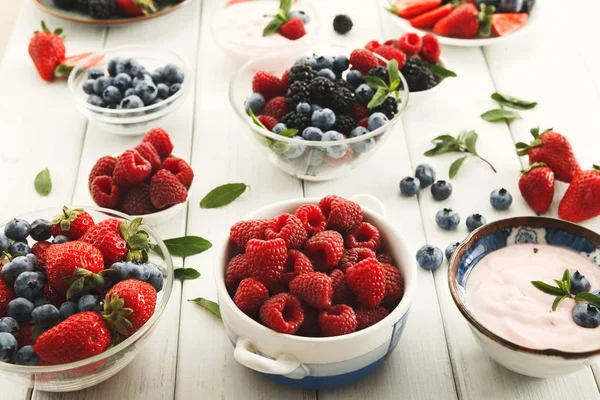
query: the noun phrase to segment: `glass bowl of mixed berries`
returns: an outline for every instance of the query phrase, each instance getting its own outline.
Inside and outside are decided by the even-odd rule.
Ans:
[[[248,127],[259,145],[266,153],[270,161],[289,174],[305,180],[322,181],[341,177],[372,156],[392,132],[408,102],[408,84],[399,69],[399,62],[395,59],[388,60],[366,49],[355,49],[339,46],[322,46],[303,53],[293,52],[270,54],[255,58],[242,67],[230,83],[230,98],[233,108]]]
[[[105,51],[91,56],[93,60],[101,59],[90,66],[89,60],[84,60],[74,68],[69,76],[68,85],[76,101],[77,109],[91,121],[97,124],[103,129],[113,133],[125,135],[136,135],[144,133],[181,106],[191,90],[190,75],[184,62],[178,55],[170,51],[148,46],[128,46]]]
[[[91,207],[65,207],[40,210],[18,216],[0,225],[0,374],[10,376],[13,380],[42,391],[58,392],[80,390],[102,382],[117,373],[137,356],[161,317],[171,293],[173,282],[173,267],[168,249],[155,232],[143,225],[141,219],[130,220],[126,215],[111,210]]]

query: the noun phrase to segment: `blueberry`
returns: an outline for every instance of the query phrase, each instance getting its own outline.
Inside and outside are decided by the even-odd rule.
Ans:
[[[445,250],[445,255],[448,261],[449,261],[456,250],[457,248],[460,244],[459,242],[454,242],[447,246]]]
[[[36,308],[33,310],[32,315],[33,320],[38,324],[40,328],[44,329],[48,329],[52,327],[57,324],[60,320],[60,313],[58,309],[54,305],[50,304],[46,304]]]
[[[421,248],[417,251],[416,258],[418,263],[420,267],[426,270],[434,270],[438,268],[442,264],[443,260],[443,255],[442,251],[438,248],[430,245],[426,245]]]
[[[34,309],[44,305],[51,304],[50,300],[44,297],[40,297],[33,301]]]
[[[285,151],[283,155],[287,158],[290,159],[296,159],[304,154],[306,150],[306,146],[298,144],[294,144],[290,145],[288,150]],[[301,136],[294,136],[294,140],[302,141],[305,139]]]
[[[303,22],[304,24],[308,24],[310,21],[310,16],[303,11],[297,10],[293,10],[295,11],[291,11],[288,17],[290,18],[288,19],[296,18],[300,18]]]
[[[591,285],[588,279],[578,271],[571,274],[571,288],[570,290],[571,294],[575,295],[582,292],[587,292],[591,289]]]
[[[142,100],[136,95],[131,95],[126,97],[121,101],[120,106],[123,109],[132,109],[143,108],[144,104]]]
[[[156,291],[159,292],[163,289],[163,280],[164,280],[162,271],[155,265],[151,263],[147,263],[146,265],[148,273],[148,277],[146,282],[153,286]]]
[[[345,156],[347,152],[347,145],[338,145],[334,146],[329,146],[325,148],[327,155],[331,158],[335,159],[339,159]],[[327,131],[322,135],[321,141],[336,141],[345,140],[344,136],[340,133],[336,131]]]
[[[133,78],[131,86],[134,88],[140,84],[140,83],[145,82],[154,84],[151,75],[142,73],[140,74],[134,78]]]
[[[372,88],[366,84],[363,83],[358,86],[355,91],[355,97],[356,101],[364,106],[366,106],[374,96],[374,92]]]
[[[323,134],[323,133],[320,128],[312,127],[307,127],[302,133],[302,135],[303,139],[311,141],[321,141]]]
[[[314,167],[318,166],[323,163],[325,153],[323,150],[314,148],[312,149],[311,149],[307,152],[305,152],[304,157],[305,162],[310,166]]]
[[[95,80],[89,79],[87,79],[83,84],[82,86],[83,90],[86,94],[90,95],[95,93],[94,86],[94,84]]]
[[[163,100],[168,98],[170,95],[170,90],[169,86],[163,83],[158,83],[157,86],[158,94],[158,98]]]
[[[35,352],[33,346],[27,345],[19,349],[14,357],[14,362],[16,365],[35,366],[39,364],[40,359]]]
[[[315,111],[311,117],[311,122],[313,126],[325,131],[331,128],[336,123],[336,118],[335,114],[332,110],[328,108],[323,108],[325,109]]]
[[[113,84],[113,78],[111,77],[101,77],[94,82],[94,91],[96,95],[101,96],[104,90],[105,89]]]
[[[39,262],[37,258],[33,253],[28,253],[30,254],[26,254],[26,259],[27,257],[30,261],[33,267],[34,271],[37,271],[39,267]]]
[[[294,64],[297,64],[306,62],[310,62],[311,58],[312,57],[306,56],[300,56],[295,60]]]
[[[34,306],[32,302],[24,298],[18,297],[8,303],[7,310],[8,316],[14,319],[18,322],[22,323],[31,321],[32,317],[31,315],[34,309]]]
[[[6,251],[9,248],[10,244],[8,237],[2,233],[0,233],[0,252]]]
[[[513,200],[511,194],[505,189],[503,188],[498,190],[494,190],[490,195],[490,202],[493,207],[498,210],[505,210],[509,208]]]
[[[480,227],[486,224],[487,222],[486,218],[480,214],[475,213],[466,218],[466,223],[467,229],[471,232]]]
[[[99,311],[100,305],[100,297],[93,295],[87,294],[82,296],[79,300],[77,305],[80,312],[93,311]]]
[[[119,280],[135,279],[144,281],[148,279],[149,273],[146,264],[140,264],[132,262],[117,262],[112,265],[111,268],[117,271],[119,275]]]
[[[246,101],[244,105],[246,113],[249,113],[250,108],[255,115],[259,115],[265,104],[265,99],[261,94],[257,93],[252,93]]]
[[[357,70],[349,70],[346,76],[346,79],[350,84],[356,88],[364,84],[364,80],[363,76],[361,72]]]
[[[273,132],[277,134],[281,133],[282,132],[287,129],[287,127],[286,125],[282,123],[277,123],[273,128]]]
[[[435,199],[441,201],[445,200],[451,196],[453,190],[452,185],[448,181],[440,180],[436,182],[431,186],[431,193]]]
[[[141,99],[145,105],[149,105],[153,103],[158,96],[158,92],[157,88],[153,83],[145,81],[141,81],[138,85],[134,87],[135,95]]]
[[[17,334],[19,332],[20,328],[18,323],[14,318],[8,317],[2,317],[4,318],[0,318],[0,332],[4,332],[13,334]]]
[[[123,97],[120,91],[117,87],[113,86],[108,86],[104,91],[102,95],[104,101],[108,104],[119,104]]]
[[[573,319],[577,325],[581,326],[585,328],[597,328],[600,324],[600,309],[590,304],[580,303],[573,308],[572,315]]]
[[[113,81],[113,85],[118,88],[121,92],[124,92],[132,86],[132,80],[130,76],[126,74],[122,73],[116,76]]]
[[[62,304],[61,305],[59,311],[61,320],[64,320],[73,315],[79,312],[77,304],[71,301],[67,301]]]
[[[108,64],[108,69],[109,75],[114,77],[114,76],[118,75],[117,69],[122,71],[124,68],[124,59],[120,57],[116,57],[116,58],[111,59]]]
[[[408,197],[416,195],[420,189],[420,182],[418,178],[412,177],[406,177],[400,181],[400,190],[403,195]]]
[[[334,81],[336,80],[336,76],[334,72],[330,69],[329,68],[325,68],[318,71],[318,76],[327,78],[328,79],[332,81]]]
[[[36,241],[45,241],[51,237],[50,225],[51,226],[50,222],[44,219],[37,219],[31,223],[30,237]]]
[[[101,77],[105,76],[104,71],[98,68],[92,68],[88,70],[88,79],[96,80],[97,79]]]
[[[12,334],[4,332],[0,332],[0,362],[12,363],[18,348],[18,344],[16,338]]]
[[[341,73],[348,69],[349,67],[349,61],[347,57],[343,55],[342,55],[335,57],[333,63],[333,70],[337,73]]]
[[[4,228],[4,234],[10,239],[14,241],[21,241],[25,240],[30,233],[31,229],[31,225],[26,221],[22,219],[13,219],[6,224]]]
[[[178,83],[179,84],[183,83],[184,79],[184,74],[179,67],[173,64],[169,64],[164,67],[162,77],[163,75],[164,79],[172,84]]]
[[[58,235],[53,239],[52,244],[60,244],[64,243],[69,242],[69,238],[63,235]]]
[[[460,222],[460,218],[459,214],[451,209],[445,208],[446,209],[439,210],[436,214],[436,222],[439,227],[446,230],[455,230]]]
[[[23,256],[28,254],[32,252],[28,244],[24,242],[14,242],[9,245],[7,252],[13,256]]]
[[[40,272],[30,271],[32,272],[24,272],[19,275],[16,279],[14,286],[14,291],[16,296],[25,298],[31,301],[35,300],[42,295],[44,287],[46,283],[46,279],[45,275]]]
[[[135,95],[135,90],[132,88],[127,89],[124,93],[124,97],[128,97],[134,95]]]
[[[106,104],[102,97],[101,97],[97,95],[93,94],[87,97],[87,103],[97,107],[104,107],[107,105]]]
[[[432,166],[428,164],[421,164],[417,166],[415,171],[415,175],[420,181],[422,188],[425,188],[433,184],[436,178],[436,173]]]
[[[498,12],[503,13],[518,13],[523,9],[524,0],[499,0],[495,2]]]
[[[312,115],[315,111],[322,110],[322,107],[317,104],[311,104],[310,107],[310,114]]]
[[[368,138],[370,139],[365,139],[355,143],[351,144],[353,151],[358,154],[365,153],[369,151],[374,147],[375,143],[375,138]],[[367,129],[361,126],[358,126],[349,133],[349,138],[353,138],[361,136],[370,132]]]
[[[170,94],[172,95],[178,92],[181,88],[181,84],[177,83],[170,85]]]
[[[315,64],[313,67],[314,69],[319,70],[326,68],[333,70],[333,65],[334,59],[333,57],[325,56],[320,56],[315,58]]]
[[[23,273],[28,272],[32,272],[34,269],[33,265],[30,259],[25,256],[19,256],[12,259],[13,260],[4,266],[1,271],[1,275],[3,280],[8,286],[13,287],[18,277]]]
[[[157,68],[151,75],[152,81],[157,85],[160,83],[165,83],[165,80],[163,76],[164,69],[161,67],[159,68]]]
[[[302,113],[307,114],[311,113],[311,105],[307,104],[309,103],[301,102],[296,107],[296,112],[298,113]]]
[[[380,128],[386,124],[389,120],[386,115],[380,112],[377,112],[368,117],[368,124],[367,129],[368,127],[369,131],[373,131]]]
[[[126,59],[121,62],[116,64],[115,70],[116,74],[124,73],[128,75],[132,78],[134,78],[143,71],[143,67],[139,63],[139,62],[134,59]]]

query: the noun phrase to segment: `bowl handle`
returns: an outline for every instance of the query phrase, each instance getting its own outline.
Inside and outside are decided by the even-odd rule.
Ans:
[[[273,359],[257,354],[254,345],[248,339],[239,337],[237,340],[234,352],[234,358],[241,364],[256,371],[268,374],[281,375],[288,375],[303,365],[297,359],[292,356],[284,354],[279,354],[276,359]],[[301,376],[293,376],[297,379],[302,378],[307,375],[306,367],[301,369],[305,372]]]
[[[381,201],[377,198],[371,195],[367,194],[357,194],[359,195],[352,196],[349,200],[356,202],[361,206],[369,209],[378,214],[382,217],[386,218],[386,211],[385,207]]]

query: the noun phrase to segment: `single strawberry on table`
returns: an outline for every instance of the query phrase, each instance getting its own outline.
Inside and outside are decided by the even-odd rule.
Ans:
[[[544,163],[534,163],[524,170],[519,181],[519,187],[521,194],[532,209],[539,214],[544,214],[550,207],[553,200],[555,189],[555,176],[553,171]]]
[[[29,54],[41,78],[46,81],[53,81],[55,77],[55,71],[65,58],[66,51],[62,35],[62,29],[59,28],[52,32],[48,29],[44,21],[41,22],[42,31],[35,31],[34,35],[29,44]]]
[[[64,206],[61,214],[54,217],[51,227],[51,232],[54,237],[61,235],[65,236],[71,240],[77,240],[85,234],[89,228],[93,226],[94,222],[90,214],[82,209],[69,209],[68,207]]]
[[[559,208],[559,217],[572,222],[580,222],[600,215],[600,166],[594,165],[591,170],[582,171],[575,176],[560,203]]]

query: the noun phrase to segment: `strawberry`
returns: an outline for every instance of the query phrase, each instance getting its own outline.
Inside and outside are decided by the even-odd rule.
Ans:
[[[559,206],[559,216],[566,220],[574,222],[580,222],[600,215],[600,166],[594,165],[592,170],[581,171],[572,181]]]
[[[285,86],[281,79],[275,76],[264,71],[258,71],[254,76],[252,82],[252,91],[256,93],[260,93],[267,101],[275,97],[280,96],[285,96],[286,92]]]
[[[171,172],[188,190],[191,185],[194,178],[194,173],[192,169],[188,163],[183,159],[171,156],[163,161],[162,168],[167,170]]]
[[[429,11],[425,13],[413,18],[409,21],[412,26],[419,29],[429,29],[433,27],[436,22],[450,14],[454,7],[450,4],[445,4]]]
[[[17,340],[19,347],[33,345],[35,341],[34,338],[34,333],[35,323],[20,323],[19,326],[19,331],[17,336]]]
[[[35,31],[34,35],[29,44],[29,54],[39,74],[42,79],[49,82],[54,80],[55,76],[55,71],[64,60],[66,51],[63,39],[61,35],[63,29],[59,28],[52,32],[48,29],[44,21],[41,22],[42,31]]]
[[[284,115],[288,113],[288,104],[284,96],[277,96],[270,100],[266,103],[262,110],[261,115],[269,116],[274,118],[277,120],[281,120]]]
[[[448,15],[440,20],[435,24],[433,29],[436,34],[443,36],[449,36],[468,39],[476,37],[481,30],[481,36],[488,36],[491,32],[491,9],[484,6],[481,14],[475,5],[467,3],[461,5],[456,8]]]
[[[82,312],[73,315],[47,331],[41,334],[35,342],[34,347],[35,352],[40,358],[41,365],[58,365],[82,360],[96,355],[101,353],[107,349],[111,342],[111,336],[108,325],[104,319],[99,313],[93,312]]]
[[[7,311],[8,303],[15,298],[12,288],[9,286],[0,278],[0,318],[7,317]]]
[[[288,70],[286,70],[282,75],[281,80],[285,90],[286,92],[289,87],[290,83],[289,79],[289,75],[290,71]]]
[[[36,256],[40,270],[43,272],[45,271],[46,259],[46,252],[48,248],[52,245],[50,242],[44,241],[39,241],[34,244],[31,248],[31,252]]]
[[[406,54],[401,50],[397,48],[387,45],[383,45],[376,49],[374,52],[387,60],[395,59],[398,63],[398,68],[402,68],[406,62]]]
[[[150,183],[150,196],[152,204],[158,209],[163,209],[173,205],[185,202],[188,195],[187,190],[183,184],[172,173],[165,169],[162,169],[153,176]]]
[[[57,292],[59,291],[51,285],[47,283],[48,284],[44,285],[43,292],[43,297],[44,297],[50,301],[50,303],[59,308],[66,300],[65,296],[61,293]]]
[[[61,235],[68,237],[71,240],[77,240],[86,233],[88,229],[94,225],[94,222],[90,214],[89,214],[82,209],[70,209],[64,205],[63,209],[63,213],[56,216],[52,221],[51,232],[54,237]]]
[[[101,207],[115,209],[118,205],[121,199],[120,188],[114,182],[112,177],[108,176],[100,176],[95,178],[92,184],[91,189],[92,198],[97,205]]]
[[[140,16],[146,14],[150,14],[156,12],[157,9],[154,0],[116,0],[116,7],[119,12],[128,16]]]
[[[406,19],[410,19],[427,12],[428,11],[435,8],[441,4],[441,0],[397,0],[391,7],[389,11],[396,14],[401,17]]]
[[[535,140],[529,144],[521,143],[517,143],[517,154],[521,156],[529,155],[529,164],[544,163],[555,173],[556,180],[569,183],[582,170],[575,157],[573,150],[568,140],[562,135],[549,129],[539,134],[539,128],[534,128],[530,131]]]
[[[306,32],[303,21],[299,18],[293,18],[288,21],[279,29],[279,33],[286,38],[291,40],[295,40],[299,39],[304,36],[305,36]]]
[[[80,240],[83,242],[91,244],[101,252],[106,266],[108,267],[116,262],[124,260],[129,250],[127,241],[122,237],[119,228],[114,229],[116,224],[111,221],[118,221],[119,227],[122,223],[121,221],[114,219],[109,219],[99,223],[90,229]]]
[[[365,76],[371,69],[379,64],[379,60],[375,57],[371,51],[364,49],[355,49],[351,54],[349,60],[353,68],[359,70]]]
[[[98,273],[104,269],[104,259],[102,254],[99,249],[88,243],[80,241],[73,241],[61,244],[55,244],[49,247],[46,251],[46,274],[48,282],[51,285],[61,294],[65,294],[69,288],[69,284],[62,278],[68,277],[79,276],[75,271],[78,267],[95,274]]]
[[[96,177],[101,176],[108,176],[113,177],[114,168],[116,163],[116,158],[111,156],[104,156],[97,160],[90,173],[88,180],[88,185],[90,189],[93,182]]]
[[[529,16],[527,13],[504,13],[493,15],[492,20],[492,29],[494,33],[499,36],[505,36],[510,34],[516,31],[522,27],[527,23]]]
[[[125,150],[117,159],[114,170],[114,180],[115,184],[125,187],[131,186],[143,182],[150,176],[152,169],[150,162],[145,159],[135,150]]]
[[[150,318],[154,314],[156,303],[157,293],[153,286],[146,282],[134,279],[129,279],[118,283],[111,288],[107,293],[105,299],[103,316],[108,320],[113,332],[117,333],[123,338],[128,337],[139,330]]]
[[[522,171],[522,175],[519,181],[519,188],[522,196],[533,210],[538,214],[543,214],[548,210],[552,203],[555,189],[555,179],[553,171],[543,163],[533,163],[526,170]]]

